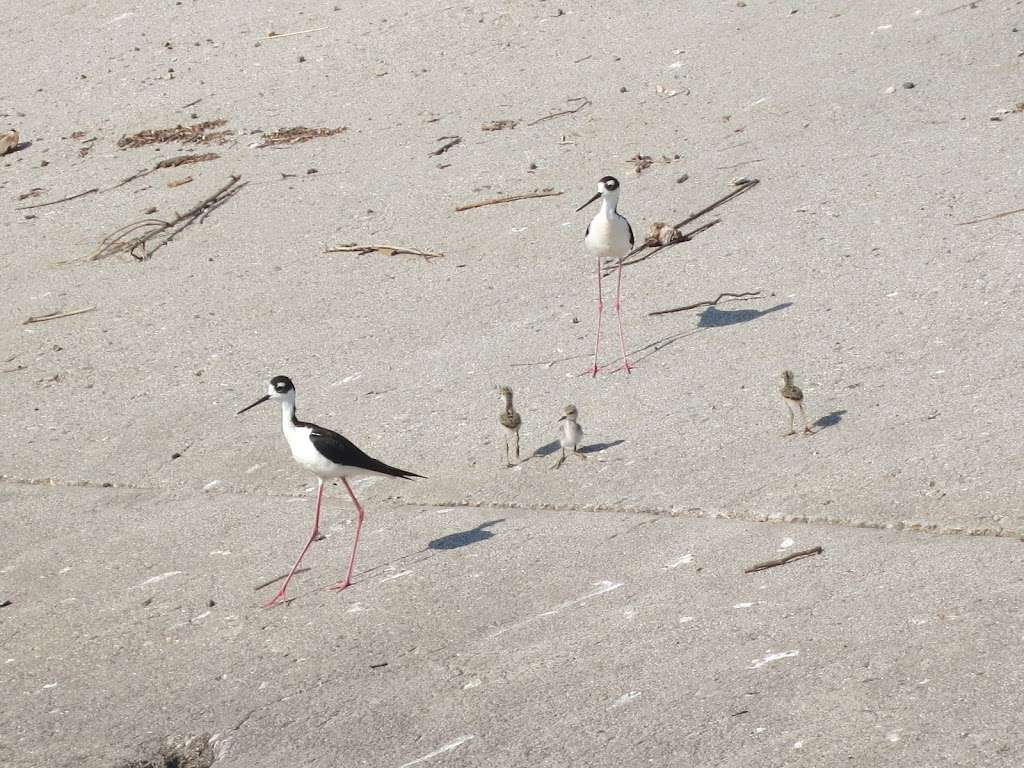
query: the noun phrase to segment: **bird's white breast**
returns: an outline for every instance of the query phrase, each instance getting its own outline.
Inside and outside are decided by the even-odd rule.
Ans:
[[[583,435],[583,431],[578,423],[566,420],[562,425],[560,440],[561,446],[568,450],[575,450],[578,445],[582,442]]]
[[[618,215],[607,217],[599,213],[592,221],[585,239],[586,248],[590,253],[603,258],[621,258],[629,252],[631,247],[629,233],[629,227],[625,219]]]

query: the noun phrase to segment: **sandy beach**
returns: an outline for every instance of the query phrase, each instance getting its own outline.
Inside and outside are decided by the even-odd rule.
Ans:
[[[1022,3],[764,1],[648,4],[531,2],[490,5],[396,2],[128,4],[104,1],[13,5],[1,49],[0,130],[16,129],[21,143],[0,159],[0,380],[5,388],[0,425],[0,764],[15,766],[202,766],[1015,766],[1021,764],[1024,509],[1020,347],[1024,10]],[[369,453],[428,479],[357,481],[368,514],[353,586],[335,595],[354,532],[353,507],[340,485],[326,491],[324,539],[311,548],[286,607],[259,608],[293,561],[312,520],[314,478],[292,462],[273,406],[238,415],[278,373],[295,380],[300,416],[340,431]],[[684,242],[644,251],[623,272],[624,331],[635,371],[583,376],[594,347],[596,275],[582,238],[593,209],[576,212],[605,174],[621,180],[621,208],[641,241],[654,222],[683,223]],[[506,469],[496,384],[514,388],[525,461]],[[587,457],[552,471],[562,407],[578,406]],[[779,374],[794,370],[815,434],[790,436]],[[618,364],[609,274],[601,363]],[[822,553],[751,574],[748,566],[820,545]]]

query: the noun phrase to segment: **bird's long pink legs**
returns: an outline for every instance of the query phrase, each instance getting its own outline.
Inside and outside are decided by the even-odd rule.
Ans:
[[[276,595],[262,607],[267,608],[273,607],[280,600],[285,600],[286,591],[293,576],[300,563],[311,544],[319,535],[319,526],[322,498],[324,488],[324,484],[323,480],[318,478],[318,487],[315,506],[315,517],[313,526],[309,536],[297,559],[288,574],[283,585]]]
[[[351,585],[351,579],[354,567],[356,552],[363,523],[364,517],[364,511],[348,482],[346,478],[342,478],[342,482],[349,494],[357,511],[357,521],[354,541],[345,579],[338,582],[329,588],[334,591],[341,591],[347,588]]]
[[[597,258],[597,286],[598,290],[597,301],[597,324],[593,367],[584,372],[584,376],[589,373],[592,377],[596,377],[599,370],[598,358],[600,342],[603,311],[602,282],[602,260],[599,255]]]
[[[617,318],[620,341],[620,347],[622,358],[622,365],[614,370],[625,370],[629,375],[633,367],[629,362],[627,356],[622,322],[621,301],[620,303],[623,262],[624,258],[619,260],[616,292],[616,296],[614,306]]]

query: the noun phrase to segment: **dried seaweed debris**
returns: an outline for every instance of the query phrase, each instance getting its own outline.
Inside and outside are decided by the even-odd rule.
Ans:
[[[197,144],[223,143],[235,133],[229,129],[215,130],[223,127],[227,122],[224,118],[185,126],[177,126],[173,128],[155,129],[144,130],[132,135],[127,135],[118,140],[117,146],[123,149],[130,148],[139,148],[156,144],[169,143]]]
[[[291,128],[281,129],[264,135],[262,141],[257,148],[263,148],[272,146],[291,145],[308,141],[317,138],[330,137],[346,131],[347,127],[329,128],[308,128],[299,126]]]

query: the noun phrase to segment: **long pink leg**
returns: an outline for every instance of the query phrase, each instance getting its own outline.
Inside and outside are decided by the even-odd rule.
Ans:
[[[617,281],[616,296],[614,306],[617,316],[620,341],[620,347],[623,364],[615,370],[624,369],[628,374],[631,373],[632,367],[627,358],[622,321],[621,306],[620,300],[621,294],[621,288],[623,261],[621,258],[619,262]]]
[[[351,579],[354,567],[356,552],[363,523],[364,517],[364,512],[363,508],[357,499],[346,478],[342,478],[342,482],[347,490],[354,504],[357,511],[357,523],[353,546],[345,579],[330,587],[331,590],[337,591],[341,591],[347,588],[351,585]]]
[[[274,606],[280,600],[284,600],[287,588],[294,574],[310,545],[319,535],[319,526],[322,498],[324,487],[324,483],[322,479],[318,478],[318,487],[315,506],[315,517],[313,526],[310,534],[296,561],[289,572],[283,585],[276,595],[269,601],[262,606],[266,609]]]
[[[588,373],[595,378],[599,370],[598,357],[600,343],[603,309],[602,284],[602,260],[600,256],[597,259],[597,284],[598,288],[597,309],[597,325],[595,347],[594,360],[593,367],[583,373]]]

